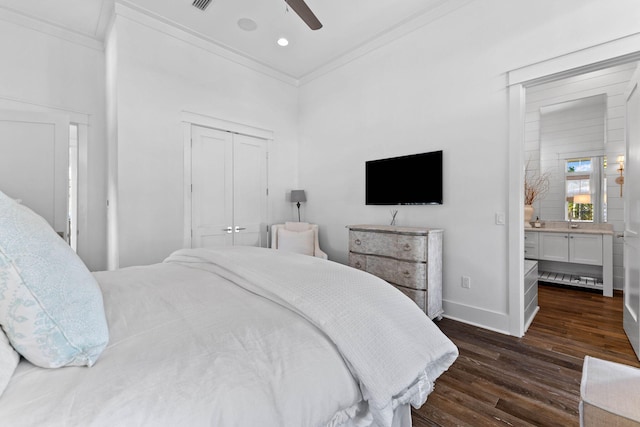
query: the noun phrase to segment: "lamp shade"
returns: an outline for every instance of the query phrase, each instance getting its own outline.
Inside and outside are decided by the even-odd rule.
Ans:
[[[590,194],[578,194],[573,196],[573,203],[576,204],[590,204],[591,202],[591,198]]]
[[[291,193],[291,201],[292,203],[301,202],[306,202],[306,195],[304,190],[292,190]]]

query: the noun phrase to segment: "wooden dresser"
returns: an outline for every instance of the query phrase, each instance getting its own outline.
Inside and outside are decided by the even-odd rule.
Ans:
[[[349,265],[375,275],[389,282],[408,296],[432,319],[442,317],[442,248],[443,230],[413,227],[380,226],[374,225],[350,225],[349,230]]]

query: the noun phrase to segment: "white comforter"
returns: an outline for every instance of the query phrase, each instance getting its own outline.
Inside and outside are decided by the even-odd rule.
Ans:
[[[6,426],[255,426],[294,427],[354,424],[367,425],[373,416],[377,425],[389,425],[392,408],[408,401],[418,406],[425,400],[435,378],[451,364],[458,353],[454,345],[407,299],[389,285],[359,271],[323,260],[258,248],[236,248],[220,250],[180,250],[162,264],[96,274],[104,295],[111,342],[93,368],[69,367],[46,371],[22,360],[0,402],[0,421]]]

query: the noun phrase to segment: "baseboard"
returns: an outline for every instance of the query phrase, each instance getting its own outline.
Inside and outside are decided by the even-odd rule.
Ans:
[[[444,310],[443,317],[453,320],[479,327],[503,334],[509,335],[509,316],[505,313],[486,310],[480,308],[443,300],[443,308]]]

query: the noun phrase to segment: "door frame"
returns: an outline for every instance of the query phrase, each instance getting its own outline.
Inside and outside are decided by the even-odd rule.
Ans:
[[[512,70],[507,73],[507,84],[509,108],[509,160],[508,177],[509,181],[508,198],[508,280],[509,334],[522,338],[525,331],[524,306],[524,229],[522,225],[524,221],[524,197],[523,193],[525,156],[524,147],[525,102],[526,88],[534,85],[565,78],[617,65],[640,60],[640,33],[634,34]]]
[[[184,170],[183,180],[184,184],[183,188],[184,212],[183,235],[183,248],[191,248],[192,240],[191,230],[192,228],[192,205],[191,186],[192,182],[191,177],[192,173],[191,156],[192,125],[194,125],[264,139],[267,144],[267,153],[269,153],[269,143],[273,142],[274,138],[274,131],[261,128],[246,124],[239,123],[188,111],[181,111],[181,122],[183,133],[183,152]],[[267,176],[268,174],[268,163],[267,165]]]
[[[85,231],[88,229],[89,193],[88,162],[89,140],[89,131],[91,115],[86,113],[68,110],[62,108],[47,106],[19,100],[0,97],[0,110],[6,112],[8,111],[16,113],[37,113],[56,118],[51,120],[61,120],[69,124],[76,124],[78,127],[78,158],[77,195],[76,228],[77,232],[76,241],[76,251],[80,256],[90,247],[89,234]]]

